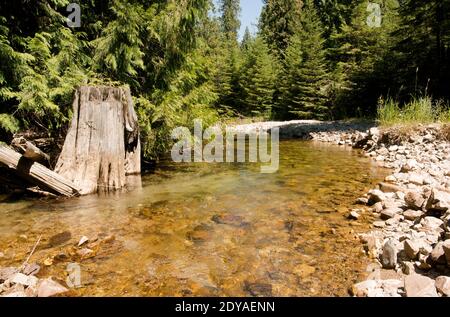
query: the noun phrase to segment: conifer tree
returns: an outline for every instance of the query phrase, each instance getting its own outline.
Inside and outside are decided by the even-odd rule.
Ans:
[[[291,39],[285,55],[283,78],[281,88],[281,101],[277,106],[277,115],[283,118],[300,118],[304,119],[317,118],[323,118],[328,114],[326,104],[327,67],[325,58],[324,41],[322,34],[323,27],[311,0],[306,0],[301,16],[300,25],[294,34]]]
[[[289,43],[291,37],[298,27],[302,5],[302,0],[264,0],[264,6],[261,15],[259,25],[260,30],[266,42],[269,46],[272,52],[276,54],[281,61],[284,57],[284,53]]]
[[[280,66],[275,57],[271,55],[269,50],[262,37],[258,36],[250,41],[248,45],[248,49],[244,52],[244,59],[241,78],[241,85],[243,88],[243,96],[242,101],[245,105],[245,109],[247,114],[255,116],[261,116],[269,119],[272,115],[273,100]]]

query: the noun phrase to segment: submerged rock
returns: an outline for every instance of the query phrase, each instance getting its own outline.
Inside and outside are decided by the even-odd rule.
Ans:
[[[50,278],[49,278],[39,281],[37,288],[37,296],[40,297],[49,297],[64,293],[68,291],[68,289],[58,283]]]

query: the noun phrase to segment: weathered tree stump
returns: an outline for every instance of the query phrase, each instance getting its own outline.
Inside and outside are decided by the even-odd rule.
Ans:
[[[140,152],[139,127],[129,88],[83,86],[76,90],[73,106],[73,115],[71,123],[62,151],[55,167],[55,171],[62,176],[70,180],[79,188],[82,195],[98,192],[106,192],[120,189],[128,185],[127,176],[140,174]]]

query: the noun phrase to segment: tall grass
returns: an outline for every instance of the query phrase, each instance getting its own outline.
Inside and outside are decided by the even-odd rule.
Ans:
[[[391,98],[384,100],[380,100],[377,111],[377,119],[382,126],[389,126],[401,124],[407,124],[430,123],[439,122],[446,123],[450,122],[450,110],[449,105],[440,100],[434,101],[430,96],[426,96],[422,97],[414,97],[410,102],[405,104],[402,106],[395,100]]]

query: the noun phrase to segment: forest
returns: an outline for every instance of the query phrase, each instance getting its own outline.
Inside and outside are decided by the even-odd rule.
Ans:
[[[81,1],[81,26],[73,28],[67,25],[69,0],[0,0],[0,117],[1,141],[8,142],[15,132],[27,130],[43,132],[49,136],[63,135],[71,115],[71,105],[75,87],[85,84],[120,86],[130,86],[140,124],[142,145],[146,158],[155,158],[167,151],[170,144],[170,131],[177,126],[191,126],[194,119],[201,118],[206,125],[229,118],[256,118],[263,120],[374,118],[385,108],[384,116],[408,106],[426,103],[432,113],[438,113],[440,119],[449,120],[448,100],[450,95],[450,0],[265,0],[256,35],[247,30],[242,40],[238,39],[240,0],[95,0]]]

